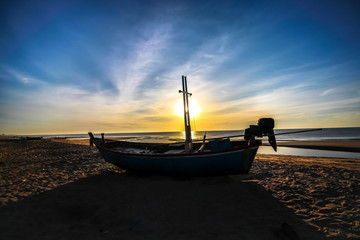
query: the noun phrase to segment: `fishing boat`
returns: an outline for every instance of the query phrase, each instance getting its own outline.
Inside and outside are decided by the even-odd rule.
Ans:
[[[214,175],[243,174],[248,173],[252,165],[258,149],[262,142],[260,138],[267,136],[270,144],[276,152],[276,143],[274,131],[274,120],[271,118],[260,118],[257,125],[251,125],[245,131],[245,135],[238,135],[207,139],[205,134],[202,140],[193,140],[191,134],[189,102],[189,96],[193,95],[188,91],[187,84],[187,77],[182,75],[182,90],[178,90],[183,96],[184,112],[185,134],[185,141],[173,143],[143,143],[124,141],[118,141],[105,139],[103,133],[101,138],[95,138],[93,134],[89,131],[90,140],[97,148],[106,161],[126,170],[138,172],[175,175],[189,175],[193,176],[204,175]],[[232,140],[232,138],[244,137],[244,140]]]

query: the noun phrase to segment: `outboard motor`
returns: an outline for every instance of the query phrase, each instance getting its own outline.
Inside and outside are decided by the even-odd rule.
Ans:
[[[258,120],[258,125],[250,125],[250,127],[245,130],[245,135],[244,137],[246,141],[251,141],[255,140],[255,137],[259,137],[268,136],[268,140],[271,146],[273,147],[274,151],[277,151],[277,148],[276,141],[273,129],[274,127],[274,119],[272,118],[262,118]]]

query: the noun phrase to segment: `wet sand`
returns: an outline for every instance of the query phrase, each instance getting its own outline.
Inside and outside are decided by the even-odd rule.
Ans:
[[[278,146],[289,147],[302,148],[315,149],[324,150],[339,151],[356,152],[360,152],[360,140],[336,140],[338,141],[332,140],[325,140],[323,141],[291,141],[283,142],[279,141],[277,144]]]
[[[94,147],[45,140],[29,140],[25,141],[0,139],[0,239],[187,239],[360,239],[360,160],[332,158],[317,158],[271,155],[261,155],[257,156],[250,174],[246,175],[194,178],[175,178],[168,176],[142,176],[123,171],[105,162]],[[88,140],[82,143],[88,145]]]

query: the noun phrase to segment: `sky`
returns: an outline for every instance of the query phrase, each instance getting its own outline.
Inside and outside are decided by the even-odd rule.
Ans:
[[[30,1],[5,0],[0,3],[0,134],[48,134],[100,132],[142,132],[183,131],[184,120],[175,113],[177,103],[182,100],[181,87],[181,75],[187,75],[188,89],[193,94],[190,101],[199,104],[200,112],[192,121],[192,129],[200,131],[245,129],[250,124],[256,124],[259,117],[271,117],[275,118],[275,127],[280,129],[324,127],[360,127],[360,2],[355,0],[279,1],[185,1],[112,1],[78,0]]]

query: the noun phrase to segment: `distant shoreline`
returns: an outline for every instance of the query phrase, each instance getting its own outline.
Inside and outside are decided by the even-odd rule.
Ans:
[[[360,139],[340,139],[338,140],[329,140],[307,141],[296,140],[288,141],[277,141],[277,145],[280,147],[285,147],[300,148],[311,149],[332,151],[355,152],[360,152]],[[52,138],[48,138],[52,141],[72,144],[89,145],[89,139],[81,139],[62,137],[56,137]],[[17,137],[12,137],[0,136],[0,140],[5,141],[16,141],[21,139]],[[129,140],[135,137],[107,137],[107,139],[120,140]],[[266,140],[263,140],[264,147],[269,145]]]
[[[321,140],[317,141],[288,141],[284,142],[278,141],[277,144],[278,146],[285,147],[304,148],[309,149],[326,150],[333,151],[356,152],[360,152],[360,140],[326,140],[324,141]],[[72,144],[89,145],[89,139],[52,139],[52,141],[71,143]],[[111,137],[107,139],[120,140],[128,140],[132,137],[119,139],[120,138],[111,138]],[[265,139],[262,144],[265,146],[269,145]]]
[[[283,147],[304,148],[309,149],[326,150],[333,151],[356,152],[360,152],[360,140],[356,140],[351,139],[347,140],[330,140],[308,141],[302,141],[298,140],[294,141],[279,141],[278,140],[277,145]],[[265,143],[265,141],[263,145],[268,145],[270,144]]]
[[[16,134],[8,133],[0,135],[0,137],[34,137],[55,138],[53,137],[62,138],[78,138],[87,137],[87,131],[82,133],[56,133],[52,134],[48,133],[40,134]],[[137,132],[104,132],[106,136],[129,136],[150,135],[158,135],[177,134],[183,132],[183,130],[178,131],[159,131]],[[331,127],[327,128],[322,128],[322,131],[315,131],[315,133],[327,134],[331,133],[333,135],[335,130],[337,134],[339,130],[343,131],[347,131],[351,130],[351,132],[356,131],[355,138],[351,137],[353,139],[360,140],[360,127]],[[230,135],[234,135],[234,133],[240,133],[244,131],[244,129],[237,130],[202,130],[194,131],[194,133],[202,135],[206,132],[209,136],[212,133],[220,134],[220,132],[223,136]],[[308,128],[280,128],[282,129],[275,128],[274,130],[275,134],[292,131],[299,131],[311,129],[318,129],[316,127]],[[94,134],[96,135],[102,133],[102,131],[100,132],[95,131]],[[321,136],[321,139],[325,141],[324,136]],[[340,132],[341,136],[343,132]]]

